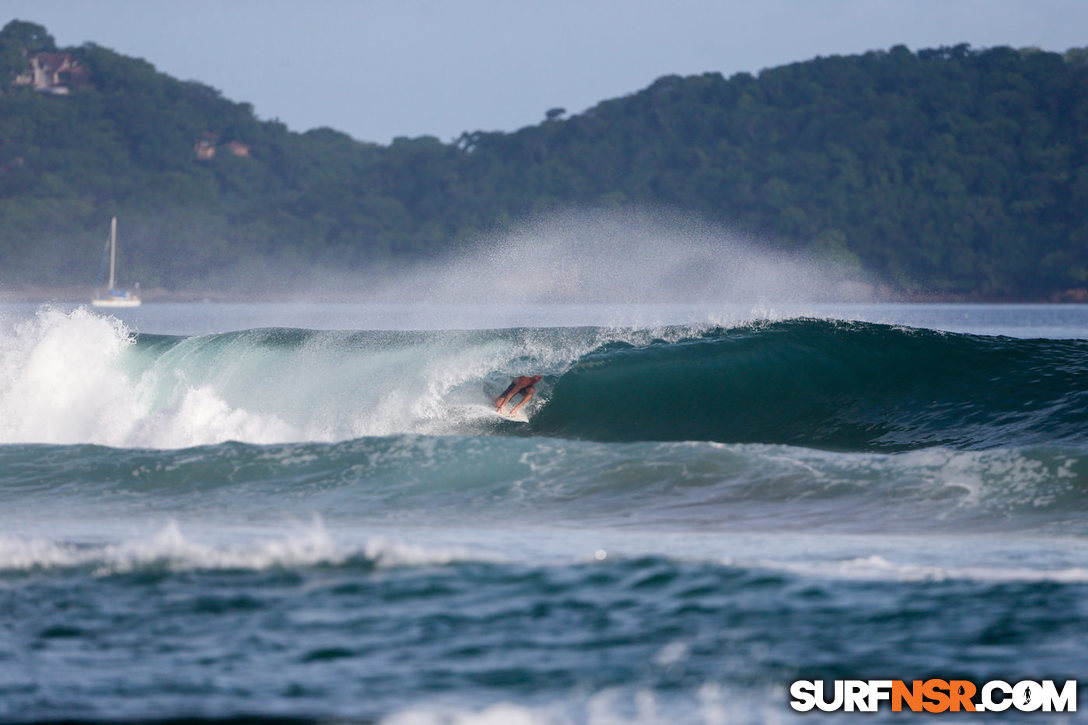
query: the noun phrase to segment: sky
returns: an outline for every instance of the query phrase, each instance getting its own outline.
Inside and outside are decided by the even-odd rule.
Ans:
[[[468,130],[509,131],[540,122],[551,107],[578,113],[603,100],[636,92],[663,75],[716,71],[728,76],[834,54],[851,54],[903,44],[914,50],[968,42],[974,47],[1005,45],[1060,51],[1088,45],[1088,1],[1069,0],[591,0],[0,0],[0,25],[14,18],[43,24],[62,47],[92,42],[150,62],[158,69],[182,80],[196,80],[218,89],[230,100],[251,103],[261,120],[278,119],[297,132],[327,125],[364,141],[388,143],[396,136],[432,135],[449,142]]]

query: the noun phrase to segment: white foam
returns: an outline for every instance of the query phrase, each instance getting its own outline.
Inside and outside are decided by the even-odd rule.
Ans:
[[[185,447],[231,440],[262,443],[267,443],[292,440],[297,437],[295,429],[273,414],[260,415],[241,408],[233,408],[220,398],[209,385],[187,388],[182,394],[180,402],[168,411],[158,415],[148,415],[143,422],[142,430],[130,440],[134,443],[163,448]]]
[[[124,352],[132,343],[131,335],[119,321],[94,315],[83,308],[67,314],[45,307],[34,318],[0,334],[0,442],[38,442],[61,443],[96,442],[118,445],[128,439],[136,422],[132,414],[139,405],[137,393],[121,367]]]
[[[1069,567],[1054,569],[1027,567],[965,566],[947,566],[892,562],[879,555],[872,556],[823,561],[808,561],[800,562],[759,559],[745,561],[728,558],[721,560],[724,565],[746,568],[761,568],[804,576],[845,580],[910,582],[929,581],[935,582],[961,580],[998,583],[1037,583],[1050,582],[1072,584],[1088,583],[1088,567]]]
[[[496,553],[460,546],[450,546],[434,547],[394,541],[381,537],[376,537],[367,541],[363,551],[364,555],[377,566],[384,567],[431,566],[470,562],[501,563],[507,561],[506,557]]]
[[[772,724],[794,719],[794,715],[785,709],[786,693],[778,688],[743,690],[723,687],[715,683],[705,683],[693,693],[671,693],[665,697],[648,689],[608,688],[592,694],[573,692],[558,702],[556,697],[548,705],[529,705],[507,702],[500,702],[474,709],[439,704],[413,707],[386,717],[381,721],[382,725],[673,725],[679,721],[699,725],[725,725],[729,723],[753,723]]]
[[[336,543],[318,518],[306,525],[296,525],[283,536],[229,544],[203,543],[184,536],[178,523],[171,521],[150,537],[101,545],[91,545],[13,536],[0,536],[0,571],[26,571],[44,569],[92,568],[97,575],[124,573],[151,568],[161,568],[173,571],[194,570],[259,570],[342,564],[350,560],[362,558],[379,568],[438,566],[462,562],[498,562],[506,560],[498,554],[466,547],[426,546],[374,537],[360,547]]]
[[[391,716],[383,720],[384,725],[558,725],[571,722],[565,719],[558,719],[547,713],[538,712],[528,708],[508,703],[501,703],[476,711],[450,711],[419,709],[408,710]]]
[[[177,523],[171,522],[150,538],[100,546],[94,546],[11,537],[0,537],[0,570],[21,570],[80,567],[94,567],[98,574],[129,572],[155,566],[173,570],[200,569],[243,569],[260,570],[279,566],[288,567],[343,562],[351,553],[336,546],[319,522],[307,527],[301,527],[282,538],[259,541],[242,546],[217,546],[194,542],[184,537]]]
[[[114,318],[99,316],[82,307],[68,313],[48,307],[39,310],[35,318],[0,331],[0,443],[91,443],[115,446],[179,447],[241,439],[259,443],[295,439],[295,432],[274,415],[263,415],[227,404],[218,392],[207,386],[180,385],[163,401],[158,371],[140,371],[132,354],[134,337],[124,324]]]

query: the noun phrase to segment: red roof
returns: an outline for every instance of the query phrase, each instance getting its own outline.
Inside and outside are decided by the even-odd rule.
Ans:
[[[30,59],[37,60],[40,65],[51,71],[56,71],[66,64],[72,64],[74,61],[71,55],[67,53],[42,52],[31,54]]]

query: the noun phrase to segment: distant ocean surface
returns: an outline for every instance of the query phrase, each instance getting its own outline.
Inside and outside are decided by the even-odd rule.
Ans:
[[[1088,306],[876,305],[741,308],[704,306],[148,305],[113,317],[82,308],[0,305],[0,722],[284,719],[412,724],[880,722],[921,720],[906,713],[801,715],[789,708],[789,684],[797,679],[1080,679],[1080,713],[994,716],[998,722],[1079,722],[1088,703]],[[514,375],[543,374],[526,424],[501,419],[486,407]]]

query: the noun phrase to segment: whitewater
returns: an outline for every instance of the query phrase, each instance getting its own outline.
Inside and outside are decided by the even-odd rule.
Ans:
[[[116,318],[73,305],[0,307],[0,719],[6,722],[278,719],[402,723],[781,722],[803,717],[789,709],[788,685],[796,679],[1077,679],[1088,664],[1088,307],[953,305],[552,305],[536,302],[517,305],[149,305]],[[499,418],[488,407],[513,376],[542,374],[526,424]]]

